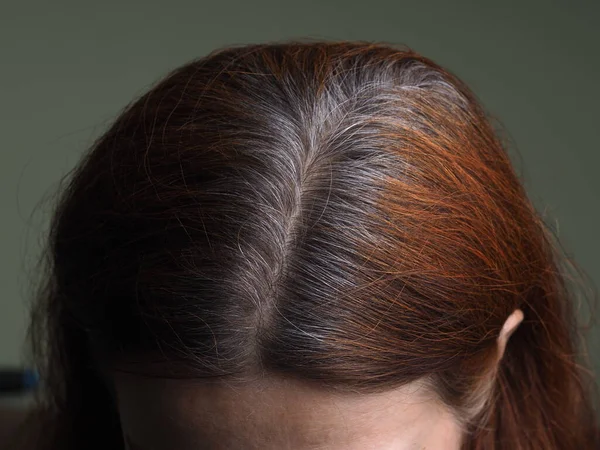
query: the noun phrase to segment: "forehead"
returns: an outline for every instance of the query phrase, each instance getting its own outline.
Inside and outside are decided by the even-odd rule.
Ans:
[[[290,380],[273,378],[243,384],[209,383],[181,380],[165,380],[144,378],[131,375],[117,374],[114,378],[121,421],[132,450],[276,450],[378,450],[449,449],[458,448],[459,430],[451,415],[428,391],[422,384],[414,384],[381,394],[369,394],[339,393],[322,390]]]

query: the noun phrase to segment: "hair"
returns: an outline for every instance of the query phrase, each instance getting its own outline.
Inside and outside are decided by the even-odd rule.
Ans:
[[[63,190],[49,232],[44,277],[32,319],[31,338],[46,388],[35,419],[45,429],[36,449],[123,449],[122,433],[106,370],[126,370],[161,377],[189,377],[217,380],[241,379],[257,372],[277,374],[344,391],[374,394],[423,379],[455,415],[465,431],[464,450],[598,449],[598,427],[591,399],[594,386],[582,364],[579,332],[568,270],[576,266],[562,253],[560,243],[529,200],[507,154],[507,143],[472,91],[452,73],[407,47],[380,42],[293,41],[224,47],[174,69],[126,107],[75,168]],[[525,314],[498,363],[497,337],[504,321],[517,308]]]

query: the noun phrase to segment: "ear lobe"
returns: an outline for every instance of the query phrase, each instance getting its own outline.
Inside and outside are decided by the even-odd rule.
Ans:
[[[510,337],[518,327],[524,318],[524,314],[520,309],[516,309],[507,319],[504,324],[501,330],[497,339],[498,347],[498,361],[503,357],[508,340]]]

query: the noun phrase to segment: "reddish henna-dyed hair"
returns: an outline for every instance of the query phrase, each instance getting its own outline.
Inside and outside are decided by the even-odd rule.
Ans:
[[[241,378],[258,369],[338,389],[369,393],[385,391],[415,380],[426,380],[466,428],[463,449],[491,450],[598,449],[598,435],[591,397],[596,391],[584,371],[569,272],[575,265],[566,257],[553,233],[533,207],[507,156],[507,145],[472,92],[452,73],[408,48],[379,42],[308,42],[293,41],[223,48],[175,69],[127,107],[96,142],[72,174],[60,200],[49,234],[47,274],[33,318],[32,335],[47,388],[36,419],[45,429],[36,449],[123,449],[119,419],[102,368],[117,367],[164,376]],[[526,318],[513,335],[498,366],[496,338],[505,319],[519,307]]]

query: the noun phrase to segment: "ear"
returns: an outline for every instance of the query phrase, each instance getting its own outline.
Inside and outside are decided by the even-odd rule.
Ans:
[[[497,339],[498,347],[498,361],[503,357],[508,340],[512,334],[517,328],[523,320],[524,316],[523,312],[519,309],[516,309],[506,320],[501,330]]]

